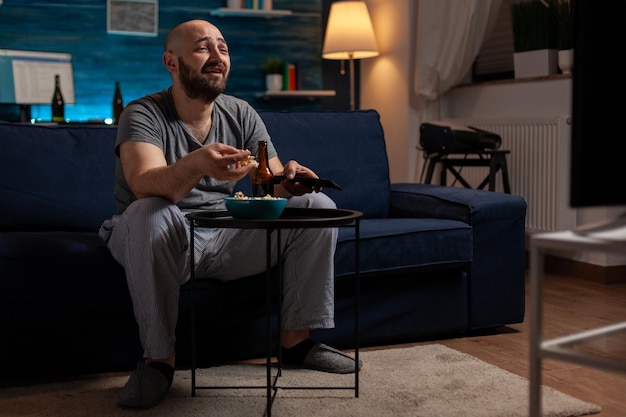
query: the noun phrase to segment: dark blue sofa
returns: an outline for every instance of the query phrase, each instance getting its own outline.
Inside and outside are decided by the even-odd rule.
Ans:
[[[492,329],[524,321],[524,230],[526,205],[522,197],[492,192],[412,183],[390,184],[384,136],[377,111],[346,112],[261,112],[262,116],[283,160],[296,159],[343,186],[343,191],[325,190],[343,208],[361,210],[365,215],[361,223],[361,261],[360,346],[381,345],[462,336],[481,329]],[[115,128],[84,125],[53,126],[0,123],[0,329],[0,357],[6,358],[1,375],[7,377],[72,374],[132,370],[141,352],[123,269],[113,260],[96,235],[101,222],[114,213],[113,188]],[[265,356],[265,318],[264,279],[249,277],[226,284],[206,280],[198,281],[198,357],[200,366],[232,360]],[[345,350],[354,345],[354,229],[341,228],[336,256],[336,329],[315,332],[314,337]],[[177,344],[178,366],[189,366],[190,293],[188,284],[182,290]]]

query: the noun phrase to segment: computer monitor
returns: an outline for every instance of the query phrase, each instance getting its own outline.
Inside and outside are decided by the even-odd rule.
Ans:
[[[72,59],[71,54],[65,53],[12,50],[0,49],[0,104],[14,104],[23,105],[50,104],[52,99],[55,86],[55,74],[60,76],[61,90],[65,104],[75,104],[75,98]]]

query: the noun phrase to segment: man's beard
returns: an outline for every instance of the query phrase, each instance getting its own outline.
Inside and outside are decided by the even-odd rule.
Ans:
[[[187,96],[192,99],[199,99],[203,100],[207,103],[214,101],[219,95],[225,91],[226,85],[226,79],[207,78],[202,76],[196,76],[192,68],[185,63],[181,56],[178,58],[179,68],[179,77],[183,88]]]

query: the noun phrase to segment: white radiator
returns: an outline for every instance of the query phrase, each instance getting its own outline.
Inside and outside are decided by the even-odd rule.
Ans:
[[[545,232],[576,228],[576,211],[569,206],[571,116],[561,116],[549,118],[468,119],[450,119],[452,123],[471,126],[499,134],[502,139],[501,150],[509,150],[507,161],[511,193],[522,196],[528,204],[526,223],[526,229],[530,232]],[[463,167],[461,174],[474,189],[488,174],[488,167]],[[496,179],[496,191],[503,191],[501,172],[498,172]],[[453,185],[454,178],[448,173],[448,184]],[[463,186],[456,182],[454,186]]]

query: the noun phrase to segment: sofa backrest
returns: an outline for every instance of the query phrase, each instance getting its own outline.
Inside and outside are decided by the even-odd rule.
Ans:
[[[383,218],[388,216],[390,193],[389,167],[384,136],[379,114],[374,110],[360,110],[358,111],[261,111],[260,114],[266,125],[269,133],[283,163],[293,159],[315,171],[320,177],[332,179],[341,186],[342,191],[325,188],[324,192],[334,200],[339,208],[359,210],[368,218]]]
[[[116,212],[113,195],[115,158],[113,151],[116,129],[111,127],[87,125],[44,125],[0,123],[0,230],[97,230],[103,221]]]
[[[0,122],[0,230],[65,230],[96,231],[103,221],[116,213],[113,195],[115,163],[114,146],[117,128],[91,125],[38,125]],[[343,190],[323,190],[342,208],[360,210],[368,217],[387,217],[390,197],[389,169],[383,132],[378,113],[372,110],[347,112],[260,112],[283,162],[294,159],[316,171],[320,177],[329,178],[341,185]]]

